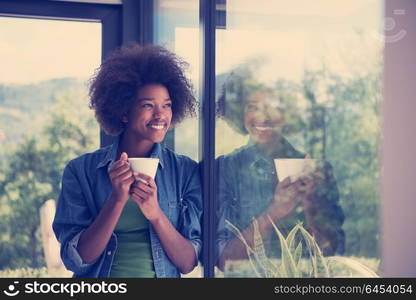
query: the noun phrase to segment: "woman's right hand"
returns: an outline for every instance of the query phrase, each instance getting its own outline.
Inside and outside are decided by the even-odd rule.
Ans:
[[[283,218],[289,214],[299,205],[304,192],[304,189],[300,181],[291,182],[290,178],[286,178],[278,184],[276,188],[274,200],[268,209],[267,214],[276,222]]]
[[[112,193],[111,195],[116,201],[127,202],[130,196],[129,193],[131,185],[135,182],[135,178],[131,170],[128,162],[128,158],[127,153],[123,152],[118,160],[110,167],[109,171],[109,175],[112,186]]]

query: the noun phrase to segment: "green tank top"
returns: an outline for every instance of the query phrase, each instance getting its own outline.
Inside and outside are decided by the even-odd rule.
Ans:
[[[114,256],[113,262],[110,273],[110,277],[116,278],[119,277],[137,277],[141,278],[148,277],[155,277],[155,274],[151,249],[149,231],[149,223],[136,203],[131,199],[129,199],[126,204],[116,226],[114,231],[117,237],[118,244],[116,252]]]

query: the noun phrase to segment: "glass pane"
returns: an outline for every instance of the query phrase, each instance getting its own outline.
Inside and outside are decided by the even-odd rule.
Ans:
[[[216,277],[306,277],[371,276],[372,272],[360,273],[344,262],[354,260],[378,273],[379,259],[379,187],[378,183],[379,169],[377,155],[380,131],[379,105],[381,101],[382,39],[379,33],[382,23],[382,0],[360,0],[337,2],[325,0],[310,1],[228,0],[226,4],[225,26],[216,30],[216,82],[217,90],[216,157],[218,169],[218,230],[217,235],[218,257]],[[344,257],[343,261],[328,258],[335,255]],[[312,263],[318,259],[318,267]]]
[[[198,95],[199,73],[200,54],[199,49],[199,1],[195,0],[156,0],[154,4],[155,15],[154,20],[154,43],[164,46],[174,52],[186,62],[189,66],[187,76],[191,79],[196,95]],[[197,117],[185,119],[182,123],[178,124],[171,133],[174,137],[173,143],[169,146],[174,148],[175,152],[185,155],[199,162],[199,153],[198,149],[199,137],[199,126],[198,115]]]
[[[186,76],[190,78],[196,95],[199,93],[198,87],[199,83],[200,61],[199,36],[199,0],[156,0],[154,3],[154,39],[155,43],[163,46],[174,52],[189,65]],[[185,155],[198,162],[199,160],[199,111],[197,111],[197,116],[185,119],[179,124],[168,134],[165,140],[171,138],[171,142],[167,146],[172,148],[177,153]],[[198,265],[193,271],[188,274],[181,276],[186,277],[202,277],[202,266]]]
[[[87,80],[99,65],[101,60],[101,23],[0,17],[0,163],[0,277],[59,277],[72,275],[63,267],[59,254],[59,245],[52,232],[51,223],[54,215],[55,203],[59,192],[61,175],[68,160],[99,147],[99,129],[92,112],[88,107]]]

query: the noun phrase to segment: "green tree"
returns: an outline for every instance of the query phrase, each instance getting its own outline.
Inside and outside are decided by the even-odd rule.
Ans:
[[[346,254],[371,257],[379,257],[379,182],[378,146],[380,135],[380,120],[379,111],[381,95],[381,73],[377,70],[371,70],[366,74],[350,78],[341,77],[326,70],[305,72],[303,83],[304,94],[309,103],[307,114],[309,128],[305,134],[307,152],[318,158],[323,157],[332,163],[337,181],[340,194],[340,203],[344,209],[345,217],[344,229],[346,234]]]
[[[45,200],[58,198],[61,177],[64,167],[69,160],[83,153],[97,148],[99,130],[92,113],[87,107],[85,91],[76,89],[72,89],[56,95],[55,103],[46,111],[42,112],[49,116],[42,134],[37,136],[27,137],[18,145],[17,150],[7,153],[8,161],[1,166],[0,174],[1,178],[0,189],[0,228],[1,232],[0,239],[0,268],[39,267],[44,265],[42,245],[39,230],[39,209]]]

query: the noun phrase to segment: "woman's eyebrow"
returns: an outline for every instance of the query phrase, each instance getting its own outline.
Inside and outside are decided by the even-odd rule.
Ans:
[[[138,98],[138,101],[151,101],[155,100],[155,98],[145,97],[141,98]],[[169,101],[173,101],[169,98],[165,98],[167,99],[165,99],[163,100],[167,102]]]
[[[144,97],[140,98],[137,99],[140,101],[147,100],[151,101],[156,100],[154,98]]]
[[[246,101],[246,105],[253,105],[254,103],[254,105],[259,103],[259,101],[252,101],[248,100],[250,101]]]

